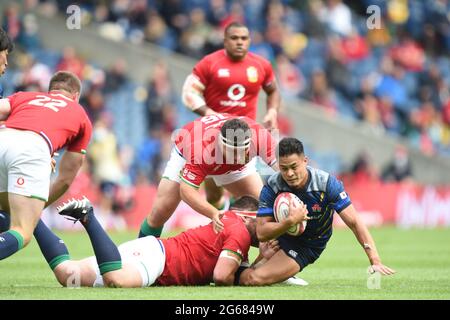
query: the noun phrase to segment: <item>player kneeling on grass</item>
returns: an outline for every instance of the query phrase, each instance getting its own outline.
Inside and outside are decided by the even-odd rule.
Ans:
[[[333,176],[324,171],[307,166],[308,160],[304,153],[303,143],[294,138],[284,138],[279,142],[277,155],[280,171],[271,176],[261,192],[260,201],[257,217],[257,233],[259,241],[267,241],[271,239],[277,239],[281,249],[266,263],[259,268],[248,268],[241,273],[240,284],[245,285],[265,285],[279,282],[296,274],[319,258],[332,234],[333,212],[337,212],[345,223],[353,232],[366,253],[374,272],[379,272],[384,275],[392,275],[395,271],[382,264],[373,239],[364,223],[358,215],[343,187],[342,183]],[[288,217],[285,221],[276,222],[273,208],[277,196],[284,192],[294,193],[303,203],[300,207],[290,204]],[[307,224],[304,232],[297,236],[285,234],[290,228],[307,220]]]
[[[226,227],[222,233],[215,233],[212,223],[186,231],[172,238],[160,239],[150,236],[127,242],[117,247],[100,225],[94,215],[92,206],[88,199],[73,200],[58,208],[59,213],[82,223],[88,233],[96,256],[77,261],[70,260],[69,253],[64,243],[40,220],[34,234],[42,252],[59,282],[64,286],[144,287],[152,285],[205,285],[213,281],[216,285],[232,285],[235,281],[235,274],[242,262],[247,260],[250,245],[257,246],[255,213],[258,207],[258,201],[252,197],[244,196],[237,200],[229,211],[224,214],[222,221]],[[274,251],[267,245],[264,255],[267,260]]]

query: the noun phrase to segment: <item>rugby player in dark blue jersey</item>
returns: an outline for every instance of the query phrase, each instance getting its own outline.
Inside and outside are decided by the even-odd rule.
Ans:
[[[4,74],[8,65],[8,61],[7,59],[8,55],[13,49],[13,44],[12,42],[5,31],[1,28],[0,29],[0,76]],[[0,98],[2,98],[3,94],[3,89],[0,83]]]
[[[281,249],[270,260],[258,267],[248,268],[240,272],[240,285],[266,285],[280,282],[293,276],[318,259],[332,235],[333,213],[337,212],[348,227],[352,230],[368,257],[373,271],[387,276],[396,272],[392,269],[382,264],[373,239],[365,225],[354,208],[348,195],[345,191],[342,183],[329,173],[308,166],[308,159],[305,155],[302,143],[294,138],[284,138],[279,142],[277,155],[280,171],[271,176],[261,192],[259,208],[257,216],[257,231],[258,239],[263,242],[268,240],[277,239]],[[282,222],[276,222],[274,218],[273,207],[277,195],[283,192],[290,192],[296,194],[305,204],[296,208],[291,204],[288,218]],[[300,236],[291,236],[285,233],[292,226],[300,223],[307,219],[307,225],[305,230]]]
[[[8,59],[7,61],[8,54],[12,51],[14,46],[12,42],[5,31],[0,27],[0,77],[5,73],[8,63]],[[9,229],[10,221],[9,215],[0,209],[0,233]],[[3,96],[3,88],[0,82],[0,100]],[[1,121],[0,124],[1,126]]]

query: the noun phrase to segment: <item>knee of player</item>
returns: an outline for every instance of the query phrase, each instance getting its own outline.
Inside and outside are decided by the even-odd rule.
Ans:
[[[81,275],[79,270],[73,266],[71,262],[70,261],[61,264],[56,267],[53,271],[56,278],[59,283],[64,287],[79,287],[80,283]]]
[[[68,278],[69,280],[70,275],[66,274],[61,274],[55,273],[55,276],[58,282],[64,287],[69,287]]]
[[[114,288],[120,288],[125,287],[125,284],[123,278],[116,272],[109,272],[102,275],[105,287]]]
[[[248,273],[247,278],[245,282],[245,285],[256,286],[260,286],[269,284],[268,277],[263,274],[262,273],[255,270],[252,270],[252,271]]]

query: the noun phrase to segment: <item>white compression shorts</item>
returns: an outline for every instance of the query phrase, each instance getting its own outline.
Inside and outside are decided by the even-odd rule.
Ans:
[[[51,170],[51,158],[49,148],[43,137],[36,133],[31,131],[22,130],[0,127],[0,192],[7,192],[40,199],[46,201],[48,200]]]
[[[122,265],[128,264],[134,266],[140,274],[142,281],[142,287],[146,287],[151,286],[162,273],[164,271],[165,261],[165,251],[163,244],[156,238],[152,236],[145,237],[126,242],[118,247],[122,261]],[[96,279],[93,285],[95,287],[103,287],[104,285],[103,280],[95,256],[89,257],[89,258],[89,259],[96,273]]]
[[[207,175],[214,180],[217,186],[221,186],[229,184],[237,181],[248,176],[253,174],[257,172],[256,166],[257,162],[257,158],[255,156],[251,161],[244,166],[241,170],[232,171],[228,173],[220,175]],[[176,182],[180,183],[180,179],[179,174],[185,165],[186,161],[179,153],[175,147],[173,147],[162,177],[170,180]]]

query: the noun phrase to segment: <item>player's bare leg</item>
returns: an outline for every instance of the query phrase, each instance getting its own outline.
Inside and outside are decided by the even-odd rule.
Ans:
[[[122,288],[137,288],[142,287],[142,283],[143,281],[138,269],[134,265],[123,263],[122,269],[109,272],[102,275],[105,287]]]
[[[71,220],[78,221],[83,225],[90,239],[95,255],[95,261],[98,266],[99,272],[102,276],[111,272],[122,269],[122,259],[119,251],[117,247],[105,231],[95,216],[93,206],[87,198],[83,197],[83,199],[77,200],[74,199],[67,202],[57,208],[59,214],[67,217]]]
[[[269,285],[283,281],[297,274],[300,270],[300,266],[292,258],[288,257],[283,250],[280,250],[275,254],[265,263],[258,268],[255,269],[249,268],[243,271],[240,277],[240,285],[248,285],[252,286]]]
[[[55,276],[60,284],[65,287],[90,287],[94,286],[96,279],[96,272],[92,262],[92,258],[86,258],[78,261],[69,260],[61,263],[53,270]],[[126,288],[134,288],[142,286],[142,279],[140,274],[136,267],[131,264],[124,263],[121,269],[107,272],[102,276],[105,287]]]
[[[41,213],[44,208],[45,202],[40,199],[32,198],[17,194],[9,193],[8,198],[9,198],[11,219],[11,230],[14,230],[22,234],[24,238],[24,242],[23,245],[26,246],[30,241],[35,227],[40,217]]]
[[[151,235],[159,237],[165,222],[169,219],[177,207],[181,200],[180,193],[180,183],[164,178],[160,182],[158,188],[156,198],[153,205],[151,213],[147,216],[146,221],[142,224],[139,236],[140,237]]]
[[[215,181],[211,178],[206,178],[204,182],[204,184],[206,195],[207,201],[215,207],[220,210],[224,207],[226,201],[224,195],[224,190],[223,188],[216,185]]]
[[[40,217],[41,213],[44,208],[45,202],[40,199],[32,198],[17,194],[9,193],[8,197],[9,199],[11,219],[11,230],[14,230],[20,233],[24,236],[24,246],[26,246],[30,241],[35,227]]]
[[[53,270],[55,276],[60,284],[65,287],[92,287],[96,279],[96,273],[89,259],[82,259],[84,260],[76,261],[68,260],[63,262],[56,266]]]
[[[225,189],[230,192],[233,196],[237,198],[246,195],[251,196],[258,199],[261,191],[263,187],[263,181],[258,173],[254,173],[252,174],[232,183],[223,186]]]
[[[8,194],[7,192],[1,192],[0,195],[0,210],[1,210],[5,211],[9,213],[10,211],[9,207]]]
[[[13,254],[27,245],[30,241],[35,227],[43,209],[45,202],[42,200],[11,193],[8,193],[9,206],[11,221],[11,226],[8,231],[0,234],[0,237],[4,239],[0,244],[0,260],[5,258]]]

